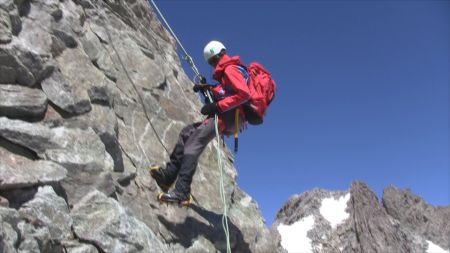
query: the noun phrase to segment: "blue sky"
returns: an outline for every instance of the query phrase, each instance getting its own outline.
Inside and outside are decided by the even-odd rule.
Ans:
[[[230,55],[240,55],[244,62],[257,61],[263,64],[272,74],[278,86],[277,96],[270,108],[264,124],[250,128],[240,136],[240,149],[236,159],[239,186],[256,200],[268,225],[272,223],[276,213],[290,196],[318,187],[330,190],[347,190],[353,180],[363,180],[381,197],[382,189],[392,184],[404,189],[408,188],[433,205],[450,205],[449,138],[449,32],[449,1],[251,1],[205,1],[161,0],[156,2],[203,74],[210,77],[211,69],[203,60],[202,51],[205,44],[212,39],[223,41]],[[185,72],[192,77],[192,71],[185,65]]]

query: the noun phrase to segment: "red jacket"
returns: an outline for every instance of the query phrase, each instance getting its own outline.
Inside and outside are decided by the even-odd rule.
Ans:
[[[227,55],[224,55],[216,66],[213,75],[213,79],[217,80],[220,84],[212,89],[214,95],[219,109],[222,113],[219,117],[219,126],[221,133],[230,134],[230,129],[226,129],[227,126],[234,125],[234,116],[226,117],[224,113],[233,109],[240,108],[243,103],[247,102],[250,98],[250,93],[246,81],[237,66],[238,65],[244,66],[239,56],[235,56],[231,57]],[[240,129],[245,120],[242,108],[240,111]]]

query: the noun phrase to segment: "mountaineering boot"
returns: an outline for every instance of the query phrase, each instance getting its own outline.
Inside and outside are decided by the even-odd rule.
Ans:
[[[172,184],[167,181],[167,176],[165,175],[164,168],[163,170],[160,166],[154,165],[149,168],[150,169],[150,173],[152,177],[163,192],[167,193],[169,190]]]
[[[188,195],[180,193],[175,190],[168,192],[163,192],[158,195],[158,201],[168,203],[176,203],[180,205],[181,206],[188,206],[193,202],[193,198],[191,194],[188,194]]]

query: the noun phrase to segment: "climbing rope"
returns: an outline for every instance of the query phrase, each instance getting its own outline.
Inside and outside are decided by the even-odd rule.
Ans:
[[[162,139],[161,138],[158,134],[154,125],[153,124],[149,115],[142,96],[133,80],[130,76],[120,55],[114,44],[113,39],[111,36],[111,31],[110,31],[108,26],[106,25],[103,27],[106,29],[106,33],[111,43],[111,46],[117,56],[117,57],[122,68],[127,78],[132,85],[136,93],[143,108],[144,114],[158,141],[164,149],[167,155],[170,156],[170,153],[167,148],[164,144]],[[141,151],[145,156],[148,162],[150,162],[146,153],[145,154],[145,150],[141,147],[140,142],[137,143]],[[94,5],[94,6],[99,14],[102,15],[97,5]],[[112,11],[112,13],[114,13],[107,4],[106,7]]]
[[[227,253],[231,253],[230,237],[229,233],[228,218],[228,210],[227,201],[224,184],[223,162],[222,157],[221,146],[220,144],[221,140],[219,132],[218,121],[218,116],[216,113],[214,119],[215,120],[216,144],[217,155],[219,171],[220,171],[220,192],[221,198],[223,205],[223,209],[222,224],[224,231],[226,239],[227,247]],[[192,58],[182,44],[174,32],[162,13],[159,9],[156,4],[153,0],[148,0],[148,2],[152,4],[154,8],[157,12],[171,34],[175,39],[177,43],[180,47],[184,54],[184,58],[190,66],[193,71],[195,75],[194,79],[202,77]],[[213,102],[213,100],[210,93],[208,91],[206,94],[207,99],[211,102]]]

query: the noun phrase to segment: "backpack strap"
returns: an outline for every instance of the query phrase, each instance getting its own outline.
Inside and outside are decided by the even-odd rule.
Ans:
[[[248,84],[249,79],[249,75],[246,67],[241,65],[235,65],[241,73],[242,74],[244,79],[247,84]]]

